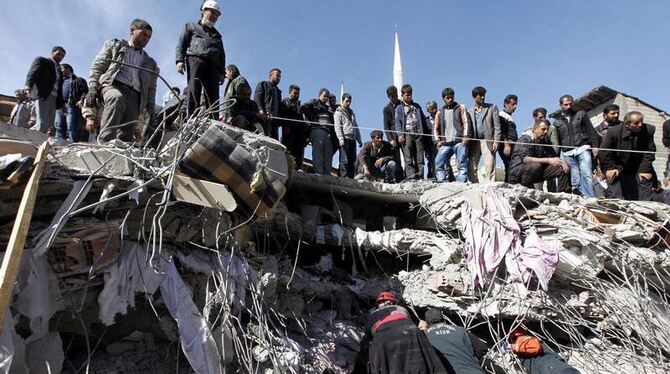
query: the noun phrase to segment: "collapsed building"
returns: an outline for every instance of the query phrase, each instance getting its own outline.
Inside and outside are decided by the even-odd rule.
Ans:
[[[0,246],[7,249],[2,268],[3,284],[9,279],[9,292],[0,292],[6,311],[0,337],[0,369],[12,373],[83,372],[145,372],[354,373],[363,334],[363,319],[380,291],[391,290],[400,295],[418,321],[428,307],[440,309],[451,322],[467,327],[488,344],[490,360],[507,373],[524,372],[504,344],[511,330],[521,325],[542,339],[584,373],[664,373],[670,371],[670,321],[666,288],[670,283],[670,207],[659,203],[595,199],[540,191],[503,183],[483,185],[418,181],[390,184],[317,175],[293,170],[292,160],[279,142],[210,120],[199,111],[173,134],[161,133],[157,148],[131,146],[121,143],[91,144],[52,144],[41,133],[0,125],[3,135],[13,138],[0,140],[2,179],[0,205]],[[26,245],[11,247],[23,233]],[[34,186],[33,202],[25,197]]]

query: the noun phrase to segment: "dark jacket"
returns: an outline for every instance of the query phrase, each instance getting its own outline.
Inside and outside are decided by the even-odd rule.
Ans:
[[[322,103],[317,99],[313,99],[308,102],[302,105],[301,108],[302,113],[304,114],[307,120],[311,122],[310,125],[310,129],[324,129],[327,131],[335,133],[333,127],[334,122],[333,113],[330,109],[328,103]],[[329,116],[329,120],[330,126],[327,126],[319,124],[319,113],[324,114]]]
[[[662,142],[664,147],[670,147],[670,120],[668,120],[663,123],[662,128]]]
[[[304,138],[309,136],[309,128],[308,124],[299,121],[303,121],[304,117],[301,110],[301,104],[300,100],[292,100],[288,97],[285,97],[280,104],[280,116],[284,118],[293,119],[297,121],[288,121],[284,120],[282,124],[285,128],[284,133],[288,133],[296,137],[300,137]]]
[[[594,128],[596,132],[598,137],[598,141],[597,146],[599,147],[601,144],[604,137],[607,133],[610,128],[620,125],[620,123],[610,124],[609,124],[604,121]]]
[[[575,369],[568,364],[556,353],[543,343],[542,348],[543,351],[541,355],[530,358],[519,357],[519,359],[528,373],[558,374],[567,369]]]
[[[541,158],[549,158],[558,157],[553,147],[547,145],[551,145],[551,144],[546,136],[541,140],[534,140],[532,136],[525,133],[517,140],[522,144],[516,144],[513,150],[509,168],[511,175],[520,176],[523,170],[523,161],[526,157]]]
[[[32,63],[26,78],[25,86],[31,88],[35,85],[37,88],[38,97],[42,99],[47,99],[50,95],[56,82],[57,77],[56,70],[56,64],[51,58],[41,57],[37,57]],[[63,104],[62,91],[62,86],[63,78],[61,73],[58,84],[57,103],[57,108],[61,108]]]
[[[487,103],[482,104],[483,116],[483,130],[484,134],[483,138],[487,140],[487,145],[489,149],[493,149],[493,143],[501,141],[501,129],[499,111],[496,105]],[[475,108],[474,106],[468,110],[469,122],[473,130],[472,134],[469,137],[474,138],[482,134],[476,134],[477,125],[476,121]]]
[[[402,133],[409,131],[405,128],[406,122],[406,115],[404,111],[404,103],[401,102],[395,109],[395,128],[398,136],[406,135]],[[421,106],[414,102],[410,106],[414,107],[417,112],[417,117],[419,121],[419,128],[418,133],[425,134],[429,126],[426,123],[426,116],[422,110]]]
[[[184,62],[187,56],[194,56],[202,58],[209,61],[215,65],[220,74],[223,74],[225,70],[226,58],[221,34],[213,27],[209,27],[202,25],[201,21],[196,22],[190,22],[186,24],[177,44],[176,51],[176,63]]]
[[[254,93],[254,100],[258,105],[259,109],[263,112],[267,114],[273,114],[272,110],[275,98],[279,99],[278,106],[281,101],[282,93],[281,89],[277,86],[273,86],[270,81],[263,81],[259,82]],[[277,93],[273,95],[273,87]]]
[[[487,349],[485,344],[475,336],[462,327],[458,326],[453,326],[446,323],[437,323],[429,327],[425,332],[428,339],[432,346],[440,352],[449,363],[456,373],[469,374],[485,374],[480,365],[479,359],[483,358],[487,354]]]
[[[637,134],[630,132],[626,126],[622,125],[610,128],[603,140],[601,147],[605,149],[634,150],[656,152],[656,147],[654,141],[654,137],[655,127],[644,123],[641,131]],[[653,163],[655,159],[655,154],[647,154],[601,150],[598,155],[600,162],[601,170],[605,171],[617,169],[623,174],[631,175],[639,173],[653,173]]]
[[[508,141],[515,142],[518,140],[518,136],[517,127],[511,115],[507,113],[504,109],[502,112],[499,112],[499,116],[501,133],[501,141]]]
[[[77,77],[74,73],[71,78],[72,80],[72,85],[70,90],[70,94],[68,98],[63,98],[66,103],[74,105],[78,102],[83,99],[88,92],[88,85],[85,79],[81,77]]]
[[[393,140],[397,141],[398,135],[395,131],[395,111],[397,106],[390,102],[383,108],[383,120],[384,128],[387,140],[389,141]]]
[[[359,154],[359,161],[361,164],[365,164],[369,167],[373,166],[378,159],[386,157],[390,157],[389,161],[392,160],[394,156],[394,151],[389,142],[383,141],[379,149],[375,149],[372,141],[367,141],[369,142],[364,143]]]
[[[570,151],[572,148],[567,147],[580,147],[584,145],[589,145],[595,148],[598,144],[598,139],[597,134],[586,112],[580,111],[573,114],[569,122],[563,113],[561,113],[555,118],[554,125],[558,132],[560,144],[563,152]]]

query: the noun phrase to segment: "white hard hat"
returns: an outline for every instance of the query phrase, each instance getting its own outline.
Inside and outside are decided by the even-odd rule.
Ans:
[[[217,12],[221,13],[221,10],[217,1],[211,0],[206,0],[203,4],[201,8],[201,10],[210,9],[216,10]]]

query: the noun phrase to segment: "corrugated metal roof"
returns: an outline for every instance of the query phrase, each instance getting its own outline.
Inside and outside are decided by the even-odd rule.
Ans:
[[[652,105],[638,98],[603,85],[596,88],[575,100],[573,104],[576,111],[583,110],[588,112],[597,107],[610,100],[613,100],[619,92],[622,95],[635,100],[662,114],[666,118],[670,118],[667,116],[667,112]],[[549,116],[552,118],[556,118],[560,110],[559,108]]]

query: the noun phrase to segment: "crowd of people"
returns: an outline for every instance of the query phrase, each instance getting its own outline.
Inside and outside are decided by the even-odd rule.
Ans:
[[[620,122],[620,108],[611,104],[603,110],[603,122],[596,127],[585,112],[573,109],[573,96],[563,95],[559,100],[560,109],[550,121],[544,108],[534,109],[532,125],[526,129],[519,128],[514,117],[519,98],[512,94],[506,96],[500,109],[494,104],[486,102],[486,88],[472,88],[472,106],[457,103],[455,90],[448,87],[441,91],[442,106],[430,100],[424,108],[413,100],[412,85],[391,86],[386,90],[387,104],[383,109],[383,129],[372,131],[370,140],[364,143],[352,105],[352,94],[344,93],[339,101],[328,89],[322,88],[315,99],[301,103],[299,85],[290,85],[285,98],[280,87],[282,73],[279,68],[271,68],[267,80],[258,83],[254,90],[235,65],[227,65],[222,36],[214,26],[222,12],[217,1],[207,0],[202,4],[200,21],[186,23],[176,46],[175,65],[177,72],[187,75],[187,85],[183,93],[187,116],[203,107],[224,123],[266,135],[282,142],[295,160],[295,167],[301,170],[306,146],[312,147],[312,169],[315,174],[331,175],[334,155],[339,152],[339,176],[343,178],[363,178],[394,183],[404,179],[429,179],[475,183],[496,181],[496,160],[502,161],[505,182],[560,192],[570,192],[588,197],[614,197],[637,200],[665,201],[661,186],[670,182],[670,170],[666,170],[661,183],[652,165],[655,158],[654,127],[646,124],[641,112],[628,112]],[[61,64],[67,52],[61,46],[53,47],[50,57],[36,57],[27,75],[25,87],[16,92],[18,103],[11,117],[11,124],[46,132],[74,142],[88,140],[92,132],[99,141],[120,140],[126,142],[141,141],[144,135],[156,130],[156,92],[158,65],[144,49],[152,37],[152,26],[144,20],[136,19],[130,25],[128,38],[107,40],[91,65],[88,81],[76,76],[71,65]],[[670,120],[664,127],[664,138],[670,138]],[[181,92],[171,89],[164,103]],[[225,83],[224,96],[219,98],[220,85]]]

